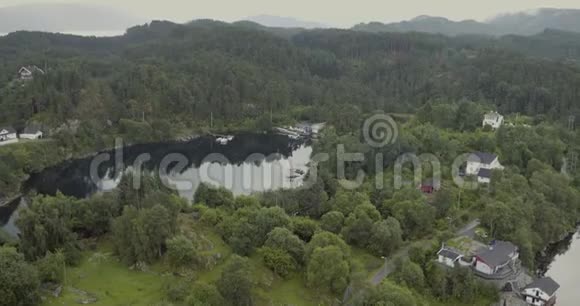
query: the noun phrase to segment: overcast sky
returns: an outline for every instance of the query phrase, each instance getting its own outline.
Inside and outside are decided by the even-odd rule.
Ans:
[[[33,3],[69,3],[74,2],[104,5],[120,8],[129,11],[135,15],[151,19],[166,19],[181,22],[199,18],[209,18],[230,21],[240,20],[248,16],[264,14],[295,17],[302,20],[315,21],[334,26],[346,27],[361,22],[376,21],[389,22],[412,18],[422,14],[447,17],[454,20],[467,19],[483,20],[499,13],[519,11],[543,7],[570,8],[580,8],[580,0],[398,0],[358,0],[354,1],[334,0],[207,0],[150,0],[51,0],[0,0],[0,6],[9,6]]]

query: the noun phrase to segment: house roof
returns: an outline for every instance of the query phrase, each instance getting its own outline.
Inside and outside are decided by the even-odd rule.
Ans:
[[[16,130],[14,128],[10,127],[0,127],[0,131],[6,130],[9,134],[16,133]]]
[[[481,168],[478,173],[478,177],[487,178],[491,178],[492,174],[492,170],[490,169]]]
[[[485,164],[491,164],[494,160],[498,158],[498,156],[494,154],[490,153],[480,152],[475,152],[474,154],[473,152],[469,158],[469,161],[478,162]]]
[[[510,255],[517,251],[517,247],[510,242],[498,241],[478,253],[477,256],[490,267],[495,267],[503,265],[511,259]]]
[[[421,185],[423,186],[427,186],[432,187],[439,188],[441,184],[440,182],[433,179],[434,178],[430,178],[425,180],[424,180]]]
[[[22,67],[19,69],[19,73],[22,73],[24,71],[30,73],[32,72],[26,67]]]
[[[554,294],[560,287],[560,285],[551,278],[549,277],[544,277],[546,278],[541,278],[536,280],[530,284],[525,287],[525,289],[528,289],[537,288],[541,290],[550,296],[554,295]]]
[[[24,70],[30,73],[38,72],[42,74],[46,73],[41,69],[37,66],[33,65],[32,66],[28,66],[22,67],[20,68],[19,73],[20,73]]]
[[[462,256],[462,255],[455,251],[451,249],[445,247],[441,249],[437,254],[449,259],[456,260]]]
[[[36,133],[42,132],[39,128],[32,126],[27,126],[23,131],[22,133],[25,134],[38,134]]]
[[[495,119],[499,117],[502,117],[502,115],[497,112],[490,112],[486,114],[485,113],[485,118],[488,119]]]

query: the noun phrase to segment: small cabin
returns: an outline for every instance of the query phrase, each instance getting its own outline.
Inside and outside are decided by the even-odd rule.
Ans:
[[[11,127],[0,127],[0,142],[13,140],[17,140],[17,133],[15,129]]]
[[[20,138],[22,139],[26,139],[35,140],[40,139],[44,137],[44,133],[39,129],[35,127],[26,127],[20,134]]]
[[[439,190],[440,188],[440,183],[432,179],[429,179],[422,182],[419,188],[423,194],[432,194]]]
[[[482,125],[483,127],[490,126],[493,130],[497,129],[503,124],[504,120],[504,116],[501,115],[497,112],[490,112],[484,115],[484,119]]]
[[[464,256],[455,250],[445,246],[441,246],[443,247],[437,253],[438,257],[437,261],[441,264],[451,268],[455,267],[456,263]]]
[[[522,295],[527,304],[535,306],[551,306],[556,304],[556,292],[561,286],[550,277],[544,277],[536,280],[530,284],[525,287],[522,292]]]
[[[491,179],[492,170],[503,170],[504,168],[501,164],[497,155],[491,153],[479,152],[475,152],[470,155],[468,159],[465,171],[465,175],[472,176],[477,176],[478,182],[481,183],[490,183]]]
[[[517,265],[519,257],[519,251],[517,247],[510,242],[500,241],[496,241],[486,248],[476,254],[475,270],[485,275],[504,274],[504,269],[512,269]]]
[[[18,72],[20,80],[24,81],[28,81],[33,79],[35,74],[40,74],[44,75],[45,74],[44,70],[43,70],[36,66],[32,65],[33,66],[29,66],[21,67]]]

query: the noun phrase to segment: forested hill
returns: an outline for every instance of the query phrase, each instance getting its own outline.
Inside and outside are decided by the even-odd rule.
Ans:
[[[353,27],[353,30],[369,32],[422,32],[435,33],[449,35],[460,35],[471,34],[496,36],[507,35],[534,35],[542,32],[547,29],[555,29],[565,31],[580,32],[580,10],[574,9],[565,9],[543,8],[532,11],[527,11],[510,14],[503,14],[482,22],[471,20],[453,21],[443,17],[425,16],[419,16],[411,20],[386,24],[379,22],[362,23]]]
[[[144,117],[148,124],[168,122],[205,124],[213,111],[216,122],[254,120],[268,121],[272,110],[275,121],[288,119],[339,120],[346,110],[362,113],[380,109],[396,112],[412,112],[429,101],[445,101],[453,103],[463,100],[471,100],[503,113],[542,114],[557,119],[578,111],[580,71],[575,63],[560,60],[579,58],[580,50],[571,33],[549,32],[533,37],[508,37],[493,39],[474,36],[451,37],[416,33],[364,33],[347,30],[321,30],[303,31],[268,28],[249,23],[230,24],[201,19],[185,25],[159,21],[129,29],[124,36],[108,38],[91,38],[34,32],[19,32],[0,38],[0,108],[0,124],[23,126],[26,122],[37,121],[54,127],[68,119],[79,119],[83,124],[93,122],[99,127],[104,122],[118,123],[121,119],[142,121]],[[47,70],[47,74],[21,87],[15,81],[19,67],[34,64]]]

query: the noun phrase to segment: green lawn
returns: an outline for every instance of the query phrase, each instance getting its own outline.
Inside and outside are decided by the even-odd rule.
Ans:
[[[86,300],[93,296],[97,298],[97,302],[91,305],[163,305],[163,284],[169,280],[187,282],[191,280],[173,276],[162,260],[157,264],[149,268],[149,272],[142,272],[131,270],[112,255],[110,241],[106,238],[100,241],[96,252],[86,252],[81,263],[78,267],[67,268],[66,275],[66,285],[60,298],[48,297],[43,304],[47,306],[66,305],[79,305],[81,301]],[[250,257],[252,267],[252,277],[255,283],[255,301],[257,305],[331,305],[335,298],[327,294],[317,292],[306,285],[304,274],[293,274],[287,279],[280,278],[264,266],[260,257],[256,254]],[[206,270],[193,272],[195,280],[211,283],[219,279],[226,262],[232,253],[231,249],[212,228],[204,225],[186,216],[180,216],[180,231],[192,239],[202,239],[204,247],[203,254],[210,256],[219,254],[219,258],[214,266]],[[369,262],[377,260],[361,250],[356,250],[353,256],[364,266],[369,266]]]
[[[287,279],[283,279],[279,277],[263,265],[261,258],[257,254],[253,254],[250,258],[250,262],[252,266],[252,277],[255,283],[254,295],[256,296],[256,305],[330,305],[333,297],[319,293],[309,288],[305,283],[303,274],[294,274]],[[213,282],[219,279],[226,262],[229,257],[233,253],[231,249],[211,227],[206,226],[187,217],[181,216],[180,223],[183,234],[193,239],[201,237],[205,240],[209,240],[213,248],[210,250],[204,250],[203,253],[207,255],[220,254],[222,259],[215,267],[197,274],[197,280],[207,282]]]
[[[351,254],[353,263],[363,270],[363,272],[368,273],[368,279],[372,279],[376,272],[380,270],[384,263],[384,259],[382,259],[369,253],[369,252],[363,249],[352,247],[352,252]]]
[[[66,285],[62,295],[58,298],[51,297],[46,300],[45,305],[79,305],[79,302],[88,297],[78,293],[77,289],[84,291],[97,298],[97,302],[91,305],[155,305],[161,303],[162,299],[162,292],[161,287],[163,282],[166,277],[154,272],[139,272],[131,270],[111,256],[104,256],[99,260],[95,260],[97,256],[87,254],[80,265],[74,268],[68,268],[66,272]]]

